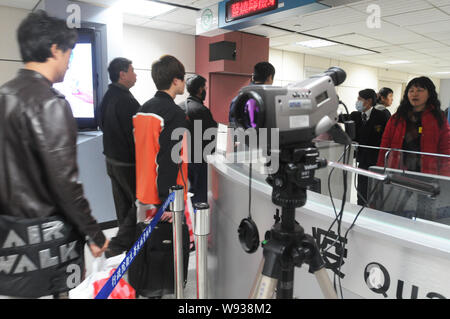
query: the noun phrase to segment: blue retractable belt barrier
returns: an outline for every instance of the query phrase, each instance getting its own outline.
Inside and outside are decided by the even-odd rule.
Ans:
[[[107,299],[115,287],[127,270],[129,266],[134,260],[134,259],[144,245],[156,225],[164,212],[169,205],[175,198],[175,194],[173,191],[168,197],[164,203],[160,208],[150,223],[150,225],[146,227],[142,234],[139,238],[135,243],[126,256],[116,269],[115,271],[102,288],[94,299]]]

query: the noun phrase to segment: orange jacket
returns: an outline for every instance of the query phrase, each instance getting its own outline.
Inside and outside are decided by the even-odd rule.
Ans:
[[[169,188],[176,185],[180,185],[184,187],[185,193],[185,200],[187,197],[187,163],[182,160],[183,153],[182,142],[183,133],[172,138],[172,134],[176,129],[180,129],[180,132],[184,132],[186,128],[186,115],[174,102],[172,98],[164,92],[158,91],[153,98],[144,104],[133,118],[136,158],[136,197],[141,203],[158,205],[163,203],[169,194]]]

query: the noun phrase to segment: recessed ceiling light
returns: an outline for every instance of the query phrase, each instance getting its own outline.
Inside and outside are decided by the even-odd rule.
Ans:
[[[403,60],[397,60],[393,61],[387,61],[384,63],[391,64],[403,64],[412,63],[411,61]]]
[[[147,0],[122,0],[118,3],[123,13],[147,17],[154,17],[163,14],[172,10],[177,7],[165,4],[151,1]]]
[[[296,42],[296,45],[305,46],[305,47],[314,48],[330,46],[337,45],[337,43],[325,40],[319,39],[315,39],[317,40],[311,40],[299,42]]]

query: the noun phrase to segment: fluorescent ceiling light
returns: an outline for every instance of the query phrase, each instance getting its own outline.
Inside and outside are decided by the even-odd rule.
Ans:
[[[441,71],[439,72],[435,72],[435,74],[450,74],[450,71]]]
[[[337,43],[325,40],[319,39],[315,39],[317,40],[311,40],[300,42],[296,42],[297,45],[313,48],[323,47],[337,45]]]
[[[163,14],[172,10],[176,8],[176,7],[169,5],[161,3],[154,2],[149,0],[122,0],[118,3],[123,13],[147,17],[154,17]]]
[[[403,60],[396,60],[394,61],[386,61],[387,64],[405,64],[412,63],[411,61]]]

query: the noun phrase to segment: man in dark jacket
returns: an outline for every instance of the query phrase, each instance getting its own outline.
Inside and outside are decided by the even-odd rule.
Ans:
[[[357,111],[351,113],[349,118],[355,122],[355,141],[363,146],[359,147],[358,146],[356,159],[358,163],[358,168],[367,169],[371,166],[376,165],[378,157],[378,149],[368,148],[364,148],[364,146],[370,146],[379,147],[381,143],[381,139],[387,122],[387,119],[383,111],[379,111],[373,107],[376,105],[377,97],[376,92],[371,89],[360,90],[356,107]],[[358,205],[366,205],[368,200],[368,178],[362,175],[358,175]]]
[[[189,191],[195,195],[191,198],[192,203],[207,202],[208,180],[207,172],[208,168],[203,152],[206,146],[210,141],[204,139],[204,132],[210,128],[217,128],[217,123],[213,118],[211,112],[203,103],[206,97],[206,79],[199,75],[195,75],[186,80],[186,88],[190,95],[184,103],[179,106],[185,111],[188,118],[188,127],[190,134],[190,145],[189,150],[188,178],[190,183],[189,187]]]
[[[92,254],[97,257],[107,248],[108,242],[93,216],[78,179],[78,168],[76,160],[77,127],[68,102],[59,92],[52,88],[52,84],[63,81],[71,53],[77,39],[77,32],[67,28],[65,21],[50,17],[42,10],[28,15],[19,26],[18,38],[21,55],[25,64],[16,77],[0,87],[0,279],[0,295],[23,297],[37,297],[65,292],[79,284],[84,271],[83,254],[84,240],[87,236]]]
[[[130,249],[134,241],[136,226],[136,208],[135,203],[136,185],[135,162],[135,152],[132,117],[137,113],[140,106],[129,90],[135,85],[136,75],[131,61],[124,58],[115,58],[110,64],[108,68],[109,75],[112,83],[104,96],[99,108],[99,125],[103,132],[103,143],[107,172],[111,180],[113,194],[119,229],[117,234],[111,241],[106,253],[107,257],[114,256]]]

